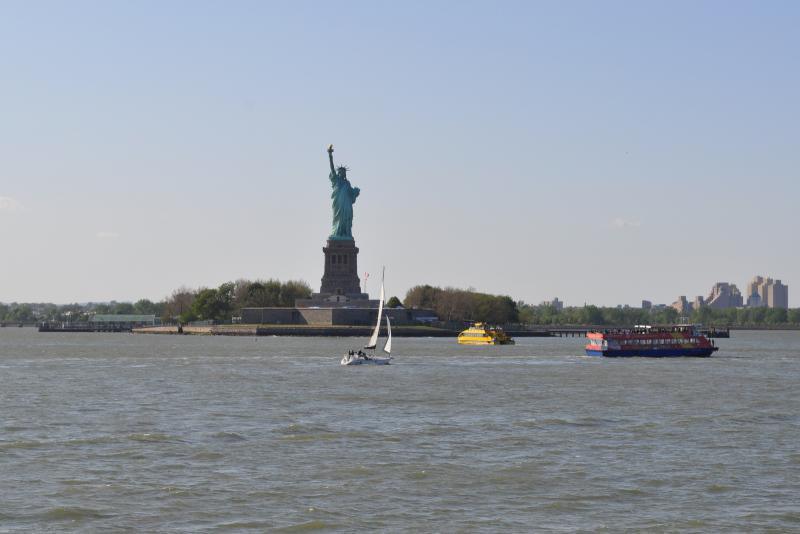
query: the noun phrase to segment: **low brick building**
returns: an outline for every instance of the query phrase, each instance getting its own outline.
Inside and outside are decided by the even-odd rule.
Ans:
[[[374,325],[377,319],[378,308],[334,307],[284,308],[267,307],[269,308],[242,308],[241,313],[241,322],[247,324],[279,324],[325,326],[340,326],[344,325],[363,326]],[[401,325],[424,324],[436,319],[436,315],[432,310],[395,308],[385,308],[384,313],[389,316],[393,325]]]

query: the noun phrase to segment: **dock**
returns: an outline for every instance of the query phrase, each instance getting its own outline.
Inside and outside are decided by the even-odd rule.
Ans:
[[[110,324],[94,323],[41,323],[38,328],[39,332],[77,333],[101,333],[99,332],[116,333],[131,332],[133,328],[124,326]]]

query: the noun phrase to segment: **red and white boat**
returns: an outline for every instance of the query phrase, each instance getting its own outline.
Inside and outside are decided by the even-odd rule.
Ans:
[[[639,356],[644,357],[708,357],[719,348],[699,331],[698,325],[691,325],[684,324],[663,326],[638,325],[630,329],[612,329],[587,333],[586,354],[592,356],[621,357]]]

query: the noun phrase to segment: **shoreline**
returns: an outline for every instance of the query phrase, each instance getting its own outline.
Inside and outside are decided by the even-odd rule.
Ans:
[[[57,327],[44,329],[40,327],[39,332],[58,333],[128,333],[158,335],[211,335],[234,336],[287,336],[310,337],[370,337],[373,327],[358,325],[343,325],[329,326],[274,324],[225,324],[223,325],[183,326],[181,333],[175,325],[161,326],[147,326],[131,328],[103,328],[93,329],[83,326],[79,328]],[[597,325],[583,326],[571,325],[567,326],[549,325],[531,329],[505,329],[506,333],[515,338],[530,337],[582,337],[589,331],[622,328],[630,328],[626,326]],[[417,325],[418,326],[398,326],[391,329],[395,337],[457,337],[461,330],[437,327]],[[727,331],[786,332],[800,331],[800,326],[776,326],[764,327],[742,326],[724,327]],[[385,327],[380,330],[385,334]],[[722,332],[722,327],[716,328]]]
[[[254,325],[247,325],[184,326],[180,333],[177,326],[159,326],[135,328],[130,331],[135,334],[166,335],[200,335],[233,336],[296,336],[319,337],[370,337],[373,328],[364,326],[318,326],[296,325]],[[393,327],[392,334],[396,337],[455,337],[459,333],[451,330],[422,326],[413,326],[409,327]],[[385,327],[380,330],[385,333]]]

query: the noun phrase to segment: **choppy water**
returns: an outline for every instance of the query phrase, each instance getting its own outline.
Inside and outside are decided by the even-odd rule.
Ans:
[[[341,368],[338,356],[358,340],[301,338],[238,338],[35,333],[32,329],[0,328],[0,532],[237,532],[385,531],[398,532],[800,532],[800,333],[736,332],[711,359],[604,359],[582,357],[582,339],[520,339],[514,347],[460,347],[451,339],[397,339],[395,366]]]

